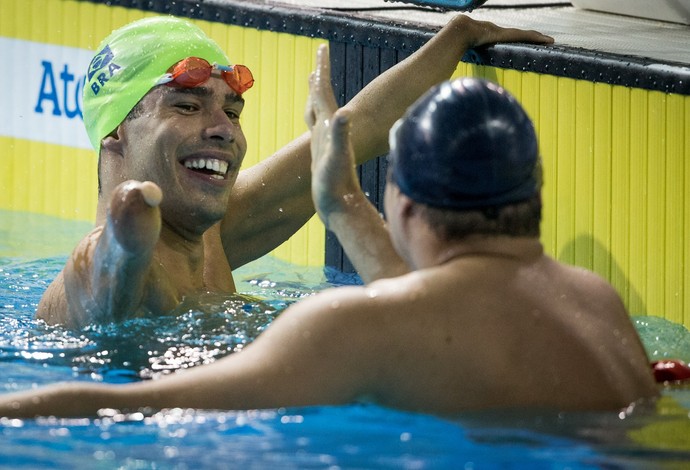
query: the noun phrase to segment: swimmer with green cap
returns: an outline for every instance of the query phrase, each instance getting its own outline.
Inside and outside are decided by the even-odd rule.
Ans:
[[[90,141],[97,152],[100,151],[101,140],[115,129],[146,94],[159,83],[164,75],[172,65],[190,57],[198,57],[212,64],[230,64],[229,59],[216,43],[206,36],[201,29],[189,22],[172,17],[156,17],[137,21],[116,30],[101,43],[96,54],[89,65],[83,99],[84,109],[84,121]],[[160,47],[164,37],[165,47]]]
[[[104,39],[90,64],[84,89],[84,121],[90,138],[99,156],[99,196],[95,229],[78,244],[64,268],[44,294],[37,311],[38,318],[72,327],[123,320],[134,316],[171,314],[184,299],[187,306],[205,292],[228,294],[236,292],[232,270],[273,250],[299,229],[315,213],[310,191],[310,134],[303,135],[250,169],[240,171],[248,145],[240,123],[245,101],[253,99],[253,76],[247,67],[233,62],[200,28],[185,20],[172,17],[149,17],[121,27]],[[504,28],[458,16],[416,53],[375,80],[345,106],[352,116],[353,145],[360,164],[388,151],[387,132],[409,104],[434,85],[448,78],[468,48],[495,42],[548,42],[552,40],[536,32]],[[323,62],[313,80],[320,81],[329,65]]]
[[[371,277],[377,276],[361,259],[385,255],[380,264],[396,259],[409,273],[354,286],[326,290],[289,306],[244,352],[159,379],[121,385],[74,383],[0,397],[0,416],[33,417],[38,415],[95,416],[101,407],[131,412],[175,408],[227,409],[231,410],[345,404],[363,400],[390,408],[453,416],[466,411],[517,409],[526,411],[629,410],[631,405],[653,404],[658,394],[645,352],[618,295],[610,285],[591,272],[562,264],[545,255],[538,237],[539,207],[539,182],[535,175],[538,159],[535,133],[522,107],[503,88],[483,80],[465,79],[440,84],[414,103],[391,134],[393,145],[385,203],[387,225],[362,193],[354,171],[354,113],[349,109],[337,109],[328,74],[328,51],[320,50],[318,73],[312,81],[306,119],[312,129],[313,189],[318,214],[347,246],[360,245],[347,253]],[[446,171],[456,176],[459,186],[448,198],[427,186]],[[422,152],[427,154],[428,168],[418,174]],[[466,136],[479,143],[476,148],[463,142]],[[361,246],[381,250],[364,254]]]

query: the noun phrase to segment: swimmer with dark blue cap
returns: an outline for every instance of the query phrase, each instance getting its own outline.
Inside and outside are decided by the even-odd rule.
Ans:
[[[119,385],[73,384],[0,396],[0,416],[15,417],[96,415],[101,407],[132,412],[175,408],[246,409],[339,405],[365,401],[392,408],[453,417],[462,412],[512,409],[545,411],[608,410],[624,413],[659,394],[646,354],[621,300],[612,286],[592,272],[563,264],[545,254],[537,233],[524,233],[519,227],[523,218],[538,223],[539,189],[537,144],[534,132],[519,104],[498,86],[470,78],[442,84],[416,103],[394,131],[390,179],[385,191],[385,222],[360,188],[355,169],[353,137],[367,129],[351,126],[355,116],[348,108],[338,110],[331,84],[328,51],[322,46],[317,57],[317,70],[310,82],[310,96],[305,117],[311,130],[311,193],[319,216],[336,235],[367,285],[328,289],[290,305],[263,333],[240,353],[158,380]],[[494,221],[476,209],[496,206]],[[476,229],[481,225],[503,227],[493,233]],[[466,226],[465,234],[458,236],[454,226]]]
[[[478,78],[462,78],[439,85],[420,98],[395,125],[390,132],[389,176],[403,193],[417,202],[441,209],[468,210],[500,206],[525,201],[538,194],[540,187],[538,143],[534,127],[528,115],[512,95],[495,83]]]
[[[537,137],[532,122],[518,101],[499,85],[478,78],[462,78],[437,84],[411,106],[391,128],[388,175],[384,196],[385,221],[360,189],[354,168],[348,112],[335,109],[331,90],[312,84],[312,179],[312,192],[318,214],[335,235],[366,285],[362,288],[348,288],[337,296],[317,298],[326,314],[318,318],[341,319],[348,325],[333,334],[347,337],[348,364],[371,364],[375,356],[378,364],[356,380],[372,384],[372,377],[382,377],[395,391],[376,386],[371,395],[395,403],[416,403],[428,410],[442,408],[456,412],[469,409],[529,407],[557,409],[620,409],[638,400],[653,400],[658,394],[646,354],[620,296],[608,282],[591,271],[562,263],[545,253],[539,234],[541,215],[541,168]],[[319,328],[320,345],[332,344]]]

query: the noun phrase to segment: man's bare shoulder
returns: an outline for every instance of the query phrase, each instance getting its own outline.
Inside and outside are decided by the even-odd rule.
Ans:
[[[291,309],[300,310],[302,314],[327,312],[331,313],[362,314],[374,313],[383,307],[394,306],[403,300],[401,286],[407,284],[402,280],[408,275],[389,279],[383,279],[364,286],[348,286],[329,289],[323,291],[294,305]]]
[[[343,331],[348,331],[348,335],[353,338],[360,334],[367,336],[394,315],[398,316],[402,311],[410,309],[410,299],[416,295],[412,291],[414,273],[394,278],[380,280],[364,286],[350,286],[328,289],[308,298],[303,299],[289,307],[274,323],[283,327],[289,324],[297,328],[310,328],[327,338],[330,334],[341,335]]]
[[[560,275],[559,277],[571,287],[578,297],[585,301],[590,301],[601,305],[605,305],[610,309],[614,309],[625,313],[625,309],[618,293],[610,283],[600,275],[590,270],[581,267],[569,265],[553,261],[558,267]]]

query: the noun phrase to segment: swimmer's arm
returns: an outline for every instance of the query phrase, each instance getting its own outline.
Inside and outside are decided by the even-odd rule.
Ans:
[[[362,191],[355,170],[355,157],[352,143],[351,122],[351,113],[345,109],[338,110],[331,83],[328,48],[320,46],[317,57],[317,70],[310,78],[310,92],[304,119],[312,132],[311,144],[312,164],[312,197],[318,214],[325,226],[335,234],[356,270],[366,283],[382,278],[393,277],[409,272],[409,268],[395,250],[384,221]]]
[[[32,418],[38,416],[95,416],[100,409],[111,408],[130,413],[145,408],[153,410],[181,408],[237,410],[350,403],[363,396],[375,396],[381,372],[375,363],[381,354],[376,328],[366,323],[371,313],[366,311],[376,300],[360,295],[364,299],[352,304],[347,302],[348,292],[355,288],[347,288],[345,292],[312,297],[289,308],[273,324],[242,352],[233,354],[208,365],[200,366],[159,379],[123,385],[78,383],[68,383],[0,396],[0,417]]]
[[[105,224],[93,231],[82,240],[72,253],[63,271],[61,281],[63,289],[57,284],[49,289],[40,303],[37,316],[53,323],[63,323],[71,327],[81,327],[91,323],[105,323],[119,320],[139,311],[142,306],[147,278],[155,245],[159,237],[161,221],[158,205],[161,199],[161,190],[152,183],[126,182],[118,186],[113,193]],[[54,309],[66,307],[66,311],[59,312]]]
[[[383,217],[369,201],[361,191],[347,198],[341,208],[330,213],[328,217],[328,229],[335,234],[353,266],[363,281],[367,284],[380,279],[392,278],[408,273],[411,269],[400,256],[393,246],[387,226]]]
[[[233,188],[228,204],[226,213],[220,225],[221,240],[230,268],[235,269],[260,257],[278,247],[304,225],[315,214],[309,191],[310,183],[309,166],[309,134],[304,134],[278,151],[270,157],[247,169],[241,171]]]
[[[352,113],[352,126],[353,146],[359,164],[388,151],[388,131],[412,103],[433,86],[450,78],[468,49],[484,45],[507,42],[552,43],[553,39],[538,32],[509,28],[503,28],[488,22],[476,21],[465,15],[457,15],[416,52],[381,75],[355,96],[344,108]]]
[[[461,14],[455,18],[413,56],[397,65],[373,82],[336,114],[337,107],[331,86],[328,52],[324,47],[320,48],[317,60],[318,69],[311,79],[309,101],[305,117],[312,132],[312,194],[317,212],[328,228],[335,233],[353,265],[365,282],[402,275],[410,270],[394,248],[384,221],[363,194],[354,171],[354,158],[363,142],[377,151],[388,149],[386,139],[384,149],[377,147],[383,143],[375,139],[385,134],[404,110],[399,107],[402,102],[406,107],[432,86],[448,78],[468,48],[501,41],[548,42],[552,39],[535,32],[501,28],[490,23],[475,21]]]
[[[388,151],[388,130],[412,103],[432,86],[449,78],[468,48],[499,42],[517,42],[550,43],[552,39],[537,32],[502,28],[487,22],[475,21],[464,15],[457,15],[420,49],[403,61],[380,75],[355,96],[344,108],[351,113],[352,143],[357,163],[363,163]],[[258,165],[241,172],[228,205],[228,210],[221,226],[223,244],[231,267],[236,268],[261,256],[277,247],[308,221],[314,212],[310,194],[310,148],[309,135],[305,134]]]

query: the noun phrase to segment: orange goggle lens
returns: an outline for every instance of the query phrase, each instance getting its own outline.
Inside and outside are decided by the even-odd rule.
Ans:
[[[192,88],[200,85],[209,79],[214,68],[220,71],[223,78],[230,88],[240,95],[253,86],[254,80],[252,73],[246,66],[237,64],[232,66],[212,65],[207,61],[201,58],[195,57],[189,57],[173,65],[168,71],[172,80],[165,84],[171,86],[176,86],[184,88]]]

